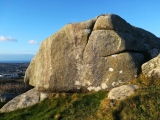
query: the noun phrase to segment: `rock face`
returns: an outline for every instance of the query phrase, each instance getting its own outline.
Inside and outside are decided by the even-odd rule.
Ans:
[[[160,78],[160,53],[158,56],[143,64],[142,67],[142,72],[145,76],[146,77],[156,78]]]
[[[48,96],[48,93],[41,93],[35,90],[36,89],[32,89],[28,91],[27,92],[16,97],[4,105],[0,110],[0,112],[8,112],[13,111],[18,109],[27,107],[35,104],[44,99]]]
[[[88,21],[73,24],[69,24],[65,26],[60,30],[56,33],[46,39],[42,43],[38,53],[33,59],[30,64],[26,72],[25,79],[24,81],[35,87],[39,91],[65,92],[69,92],[78,91],[84,88],[89,91],[93,90],[97,91],[103,89],[114,87],[120,83],[125,82],[131,80],[139,74],[141,70],[141,66],[146,60],[151,58],[148,51],[152,49],[160,49],[160,41],[157,37],[150,33],[142,29],[138,28],[132,26],[119,16],[111,14],[105,14],[97,17]]]
[[[157,57],[160,53],[160,49],[159,49],[153,48],[155,49],[151,49],[149,52],[149,53],[151,57],[152,58]]]
[[[109,92],[108,97],[110,99],[122,100],[125,99],[130,96],[134,94],[135,92],[135,90],[139,88],[137,85],[122,85],[122,86],[114,88]]]

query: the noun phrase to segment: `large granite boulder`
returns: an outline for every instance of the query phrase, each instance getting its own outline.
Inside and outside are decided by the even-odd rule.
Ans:
[[[160,78],[160,53],[158,56],[143,64],[142,67],[142,73],[146,76],[144,77],[156,78]]]
[[[42,43],[38,53],[33,59],[30,64],[26,72],[24,81],[35,87],[39,91],[66,92],[73,92],[80,91],[83,89],[90,91],[93,90],[97,91],[103,89],[114,87],[120,83],[128,81],[133,79],[138,76],[141,70],[141,65],[147,60],[151,58],[148,51],[154,48],[160,49],[160,41],[157,37],[150,33],[142,29],[138,28],[132,26],[119,16],[111,14],[104,14],[88,21],[79,23],[69,24],[65,26],[60,30],[56,33],[46,39]]]

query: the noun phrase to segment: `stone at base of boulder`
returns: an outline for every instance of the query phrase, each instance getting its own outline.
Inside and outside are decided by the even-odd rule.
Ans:
[[[111,99],[121,100],[125,99],[130,96],[134,94],[134,91],[139,88],[138,85],[122,85],[122,86],[111,89],[111,90],[108,95],[108,98]]]
[[[160,68],[157,68],[152,70],[148,73],[148,77],[156,78],[160,78]]]
[[[34,89],[32,89],[28,91],[27,92],[20,95],[16,97],[4,105],[0,110],[0,112],[8,112],[23,108],[28,107],[37,103],[41,101],[42,100],[43,100],[48,97],[49,93],[43,93],[39,92]]]
[[[160,53],[158,56],[143,64],[141,68],[142,68],[142,73],[143,73],[145,77],[154,78],[155,79],[156,78],[160,78]]]

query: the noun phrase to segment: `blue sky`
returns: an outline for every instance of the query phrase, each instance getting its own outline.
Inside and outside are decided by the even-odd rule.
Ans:
[[[57,31],[65,25],[69,23],[84,21],[95,17],[101,14],[107,13],[111,13],[119,15],[132,25],[145,29],[151,32],[160,38],[160,9],[159,4],[160,6],[160,1],[158,0],[111,0],[53,0],[0,0],[0,60],[4,59],[4,56],[2,59],[1,55],[26,55],[26,54],[34,56],[37,52],[39,48],[42,41]],[[7,59],[14,59],[11,57]]]

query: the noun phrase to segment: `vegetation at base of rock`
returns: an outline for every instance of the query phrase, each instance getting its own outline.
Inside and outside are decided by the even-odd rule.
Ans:
[[[160,79],[153,79],[145,78],[142,74],[139,78],[134,80],[127,84],[136,84],[140,86],[141,88],[137,90],[135,95],[130,97],[127,99],[121,101],[113,100],[109,100],[107,97],[108,92],[104,91],[95,92],[89,93],[59,93],[51,95],[50,96],[50,97],[39,103],[30,107],[23,109],[22,109],[7,113],[0,113],[0,120],[2,119],[13,120],[11,119],[17,120],[21,119],[34,120],[36,119],[41,120],[46,119],[44,120],[50,119],[61,120],[77,120],[81,119],[92,120],[99,120],[103,119],[108,120],[124,120],[131,119],[135,120],[139,119],[144,120],[156,120],[160,119]]]
[[[142,88],[137,90],[135,95],[130,97],[129,98],[122,101],[111,100],[105,99],[101,102],[101,105],[99,111],[101,118],[104,118],[108,120],[131,120],[129,119],[138,120],[136,119],[145,120],[156,120],[160,119],[160,79],[153,79],[145,78],[142,74],[139,78],[132,81],[131,84],[137,84]]]
[[[106,96],[107,95],[105,91],[99,91],[101,92],[87,93],[89,94],[81,93],[66,94],[68,93],[61,94],[58,94],[51,96],[40,103],[28,108],[15,111],[8,113],[1,113],[0,115],[0,119],[8,119],[6,120],[13,119],[24,119],[22,120],[29,119],[43,119],[60,119],[65,118],[72,119],[80,117],[84,117],[90,115],[92,115],[96,113],[101,102]]]

